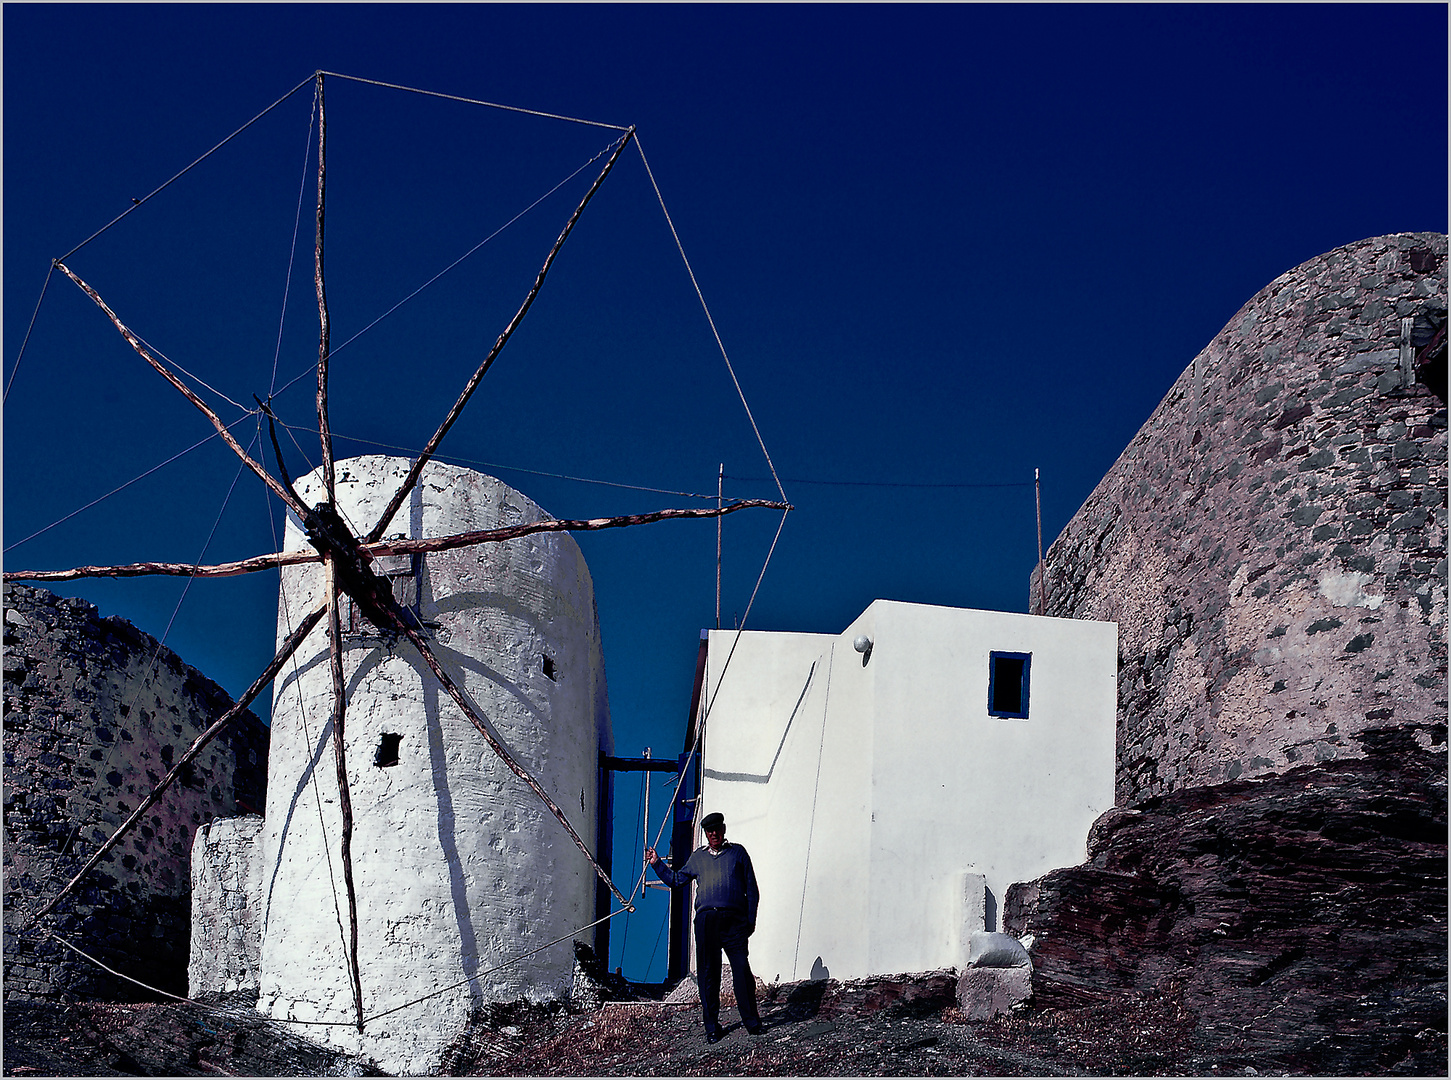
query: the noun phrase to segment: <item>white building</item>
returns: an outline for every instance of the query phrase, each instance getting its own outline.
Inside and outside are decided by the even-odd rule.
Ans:
[[[753,971],[767,981],[912,972],[962,966],[968,932],[996,928],[997,910],[1008,886],[1085,860],[1088,827],[1114,803],[1117,625],[877,600],[840,635],[760,632],[710,631],[704,685],[696,715],[704,718],[700,814],[721,811],[731,840],[747,847],[762,891],[758,924],[750,945]]]
[[[339,861],[340,816],[331,729],[332,689],[326,621],[312,632],[275,682],[266,816],[260,831],[259,871],[246,873],[261,929],[259,1010],[278,1019],[311,1022],[297,1031],[405,1074],[431,1073],[474,1009],[486,1001],[568,997],[574,964],[570,935],[596,920],[596,873],[553,815],[488,746],[406,640],[389,640],[353,611],[344,603],[347,767],[354,817],[352,860],[356,883],[364,1033],[356,1031],[348,962],[347,902]],[[392,581],[395,600],[415,613],[438,656],[500,740],[554,799],[586,842],[597,843],[600,816],[599,755],[613,750],[592,580],[576,542],[566,533],[551,532],[442,552],[379,559],[374,568]],[[432,461],[388,536],[429,537],[540,520],[547,516],[535,503],[492,477]],[[357,535],[368,531],[409,468],[407,459],[369,456],[337,462],[338,508]],[[284,570],[277,636],[279,641],[323,598],[323,571],[313,563]],[[234,843],[242,826],[219,822],[203,846]],[[316,472],[297,485],[310,504],[323,498]],[[230,913],[194,907],[194,922],[226,922]],[[288,520],[286,549],[307,546],[297,521]],[[563,935],[562,943],[519,961],[522,955]]]

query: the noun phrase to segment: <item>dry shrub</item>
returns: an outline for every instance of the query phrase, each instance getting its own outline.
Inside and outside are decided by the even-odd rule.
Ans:
[[[577,1018],[562,1031],[547,1040],[528,1049],[528,1056],[534,1064],[532,1071],[583,1075],[592,1072],[591,1065],[617,1057],[634,1056],[669,1049],[669,1037],[661,1031],[660,1023],[665,1011],[659,1007],[607,1006]]]

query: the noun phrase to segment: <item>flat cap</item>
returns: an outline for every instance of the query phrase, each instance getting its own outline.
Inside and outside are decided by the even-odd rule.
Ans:
[[[701,823],[702,830],[722,830],[725,826],[725,821],[723,815],[717,811],[704,816]]]

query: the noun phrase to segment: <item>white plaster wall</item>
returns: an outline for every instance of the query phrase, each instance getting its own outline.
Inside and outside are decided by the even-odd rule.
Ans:
[[[1010,884],[1084,861],[1088,828],[1114,802],[1117,628],[1114,624],[881,601],[872,604],[877,623],[871,666],[880,665],[876,684],[869,967],[872,972],[917,971],[956,965],[961,873],[971,867],[985,876],[990,895],[999,907]],[[1029,719],[1016,720],[991,717],[986,710],[990,651],[1031,652]]]
[[[997,905],[1011,883],[1083,861],[1088,827],[1113,804],[1117,635],[1113,624],[877,601],[840,635],[743,633],[705,732],[702,810],[726,814],[728,836],[750,850],[763,893],[757,931],[751,942],[753,969],[764,978],[852,977],[960,966],[963,872],[982,873]],[[988,653],[993,650],[1032,652],[1030,720],[1001,720],[987,714]],[[735,634],[711,633],[708,669],[713,690]],[[862,633],[874,641],[867,664],[851,644]]]
[[[375,637],[350,640],[343,669],[350,690],[345,742],[355,823],[353,842],[364,1015],[369,1018],[476,975],[479,979],[367,1023],[364,1035],[347,1026],[298,1028],[305,1034],[373,1057],[390,1072],[427,1073],[476,1007],[489,1000],[562,997],[570,991],[573,957],[569,940],[525,961],[492,971],[518,954],[593,921],[596,875],[544,804],[494,754],[406,641],[390,645]],[[427,555],[420,601],[436,654],[473,701],[498,738],[551,795],[587,843],[595,844],[599,750],[611,750],[603,665],[590,576],[576,543],[567,534],[552,533]],[[346,903],[338,854],[340,820],[329,717],[332,697],[325,626],[317,628],[275,685],[265,844],[263,974],[258,1009],[278,1018],[352,1020],[345,947]],[[409,504],[395,519],[396,534],[430,536],[544,518],[541,508],[499,481],[458,467],[430,462]],[[370,456],[338,463],[337,502],[356,532],[366,532],[409,467],[405,459]],[[322,594],[322,571],[312,565],[283,573],[279,641]],[[373,761],[383,732],[401,735],[398,765],[380,769]],[[298,485],[306,500],[322,497],[315,473]],[[306,544],[296,521],[288,521],[287,548]],[[544,654],[555,661],[554,680],[543,673]]]
[[[837,955],[856,946],[855,934],[841,934],[838,927],[859,925],[865,917],[865,873],[869,810],[865,796],[870,765],[870,731],[858,716],[854,725],[850,709],[834,708],[831,725],[825,723],[839,664],[859,660],[847,645],[848,659],[840,658],[838,641],[831,635],[744,632],[728,669],[724,664],[736,637],[735,631],[712,631],[708,647],[707,686],[715,701],[705,729],[700,816],[717,810],[726,816],[728,837],[751,853],[762,897],[751,955],[770,959],[764,967],[752,962],[755,972],[768,980],[806,978],[818,957]],[[809,884],[801,869],[809,864],[816,868]]]

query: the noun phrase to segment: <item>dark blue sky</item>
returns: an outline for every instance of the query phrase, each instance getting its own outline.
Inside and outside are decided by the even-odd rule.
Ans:
[[[1447,14],[1444,5],[1126,7],[5,6],[4,11],[4,374],[4,529],[7,569],[160,559],[217,561],[273,550],[267,499],[215,441],[36,537],[24,539],[206,437],[210,427],[144,365],[68,280],[53,278],[23,356],[20,348],[51,259],[63,255],[317,69],[622,125],[634,123],[763,435],[795,505],[749,621],[753,628],[837,632],[875,598],[1023,611],[1035,552],[1032,488],[1026,484],[1042,468],[1045,542],[1051,542],[1193,356],[1258,288],[1308,257],[1373,234],[1447,228]],[[687,492],[711,492],[723,461],[729,494],[771,496],[765,466],[636,153],[629,152],[585,216],[529,317],[444,445],[445,457]],[[303,375],[276,403],[287,421],[307,426],[316,331],[306,207],[285,322],[281,317],[312,101],[306,86],[201,165],[67,259],[150,343],[241,406]],[[609,130],[453,103],[330,79],[328,274],[335,348],[608,145]],[[333,425],[343,454],[421,445],[517,304],[595,167],[591,167],[451,273],[335,356]],[[670,523],[579,538],[596,578],[618,753],[676,753],[683,733],[699,628],[714,623],[714,527]],[[261,574],[191,587],[166,641],[236,694],[272,654],[276,577]],[[691,505],[680,497],[489,468],[562,518]],[[779,516],[761,512],[725,521],[724,622],[744,611]],[[61,586],[162,636],[184,591],[178,580]],[[659,919],[639,914],[629,932],[627,974],[642,978]],[[620,781],[620,821],[633,830],[634,780]]]

